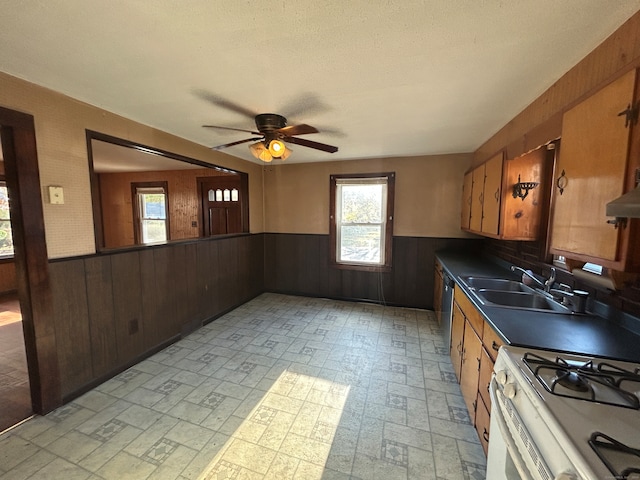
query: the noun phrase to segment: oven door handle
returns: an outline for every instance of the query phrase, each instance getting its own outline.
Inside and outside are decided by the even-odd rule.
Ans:
[[[523,480],[534,480],[527,469],[516,445],[512,437],[503,415],[502,407],[502,403],[498,396],[502,396],[498,389],[497,383],[494,374],[490,382],[490,387],[489,391],[493,407],[491,412],[492,418],[495,414],[501,436],[505,443],[512,460],[522,479]]]

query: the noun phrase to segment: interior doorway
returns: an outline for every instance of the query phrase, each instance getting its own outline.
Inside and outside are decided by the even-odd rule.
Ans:
[[[221,176],[203,177],[197,178],[200,195],[202,216],[201,220],[203,237],[218,235],[248,232],[248,208],[246,178],[239,174]]]
[[[0,432],[31,416],[33,412],[21,309],[18,293],[17,277],[15,255],[13,244],[12,223],[9,192],[5,172],[4,156],[2,152],[2,141],[0,141]]]

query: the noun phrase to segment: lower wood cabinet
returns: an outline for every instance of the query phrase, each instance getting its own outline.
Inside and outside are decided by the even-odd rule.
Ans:
[[[486,456],[488,452],[489,439],[490,435],[489,429],[490,427],[490,407],[486,406],[481,396],[478,394],[477,401],[477,406],[475,420],[475,426],[479,436],[480,441]]]
[[[461,289],[456,285],[454,289],[454,294],[452,328],[452,340],[450,353],[455,373],[460,384],[462,395],[486,455],[488,449],[491,402],[489,394],[489,386],[497,352],[503,342]]]

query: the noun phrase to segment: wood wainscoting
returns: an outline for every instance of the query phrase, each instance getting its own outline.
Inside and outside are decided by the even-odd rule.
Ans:
[[[464,249],[481,248],[482,240],[441,238],[409,237],[393,237],[392,272],[385,273],[331,268],[329,258],[329,235],[268,233],[265,235],[265,287],[267,291],[282,293],[350,300],[362,300],[418,308],[433,309],[434,269],[435,251],[448,248]]]
[[[220,315],[264,292],[264,243],[262,234],[207,239],[194,242],[180,243],[67,259],[51,260],[49,269],[62,397],[64,403]]]

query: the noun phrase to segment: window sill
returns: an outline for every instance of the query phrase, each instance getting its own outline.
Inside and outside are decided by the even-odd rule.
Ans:
[[[351,270],[371,272],[381,272],[383,273],[392,271],[392,265],[368,265],[360,264],[338,263],[334,262],[329,265],[333,268],[344,270]]]

